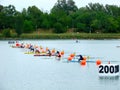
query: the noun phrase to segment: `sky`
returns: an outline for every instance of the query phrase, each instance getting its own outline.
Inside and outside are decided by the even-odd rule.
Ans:
[[[45,12],[49,12],[53,7],[57,1],[58,0],[0,0],[0,4],[4,6],[13,5],[15,6],[16,10],[21,11],[22,11],[23,8],[27,8],[26,9],[30,6],[36,5],[34,6],[36,6],[41,10]],[[89,4],[87,3],[99,3],[105,5],[107,4],[111,5],[115,5],[120,6],[120,0],[72,0],[76,3],[75,4],[78,8],[82,7],[86,7],[85,6]]]

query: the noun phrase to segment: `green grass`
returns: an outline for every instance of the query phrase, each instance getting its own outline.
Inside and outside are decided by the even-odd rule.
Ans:
[[[4,37],[1,33],[0,35],[0,39],[120,39],[120,33],[97,33],[99,34],[95,33],[68,33],[58,34],[52,33],[48,32],[50,33],[37,33],[23,34],[19,37],[17,37],[17,34],[11,34],[11,37],[9,38]]]
[[[105,34],[98,33],[100,34],[92,33],[66,33],[60,34],[48,33],[44,34],[46,33],[34,34],[36,33],[32,34],[22,34],[20,37],[20,38],[25,39],[76,39],[74,38],[81,39],[120,39],[120,33],[117,34],[113,33],[103,33]]]

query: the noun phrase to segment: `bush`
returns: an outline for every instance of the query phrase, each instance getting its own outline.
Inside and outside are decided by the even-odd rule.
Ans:
[[[11,34],[9,29],[6,29],[2,31],[3,36],[6,37],[11,37]]]
[[[33,31],[33,25],[31,21],[25,20],[23,25],[24,33],[29,33]]]
[[[56,23],[54,26],[54,31],[52,32],[57,33],[62,33],[66,32],[66,30],[61,23]]]

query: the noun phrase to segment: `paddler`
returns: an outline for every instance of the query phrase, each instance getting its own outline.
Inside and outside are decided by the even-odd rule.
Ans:
[[[30,44],[30,48],[29,46],[30,51],[34,52],[34,48],[33,45]]]
[[[62,55],[61,54],[58,50],[55,55],[56,55],[56,58],[57,56],[60,61]]]
[[[81,55],[76,55],[80,58],[78,58],[78,62],[81,62],[79,61],[83,60],[83,56]]]
[[[20,47],[20,43],[19,45],[18,41],[16,41],[16,47]]]
[[[24,48],[25,47],[23,42],[22,44],[21,42],[20,48]]]
[[[40,54],[40,51],[38,47],[35,47],[35,52],[36,54]]]
[[[50,50],[48,48],[47,53],[50,57],[52,54]]]

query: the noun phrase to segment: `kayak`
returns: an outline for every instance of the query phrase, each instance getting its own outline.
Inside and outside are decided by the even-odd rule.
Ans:
[[[19,48],[21,47],[15,46],[10,46],[13,48]]]
[[[71,60],[70,60],[67,58],[63,58],[63,61],[66,62],[79,62],[83,61],[83,60],[78,61],[79,58],[74,58]],[[86,59],[85,61],[88,62],[95,63],[95,60],[90,59]]]
[[[70,61],[73,62],[81,62],[83,60],[78,61],[78,59],[74,59]],[[90,60],[84,60],[87,62],[94,62],[96,61]]]
[[[33,56],[50,56],[49,54],[36,54]],[[50,55],[52,56],[56,56],[54,55]]]
[[[14,48],[23,48],[25,47],[15,46],[12,45],[11,47]]]
[[[30,52],[26,52],[23,54],[31,54],[40,55],[45,54],[47,53],[42,53],[38,54],[40,53]]]
[[[76,60],[70,60],[72,61],[65,60],[67,61],[62,61],[66,63],[72,62],[70,63],[80,63],[81,61],[80,62]],[[95,63],[95,61],[90,60],[86,60],[86,62],[91,63]]]
[[[34,52],[26,52],[23,54],[34,54]]]

